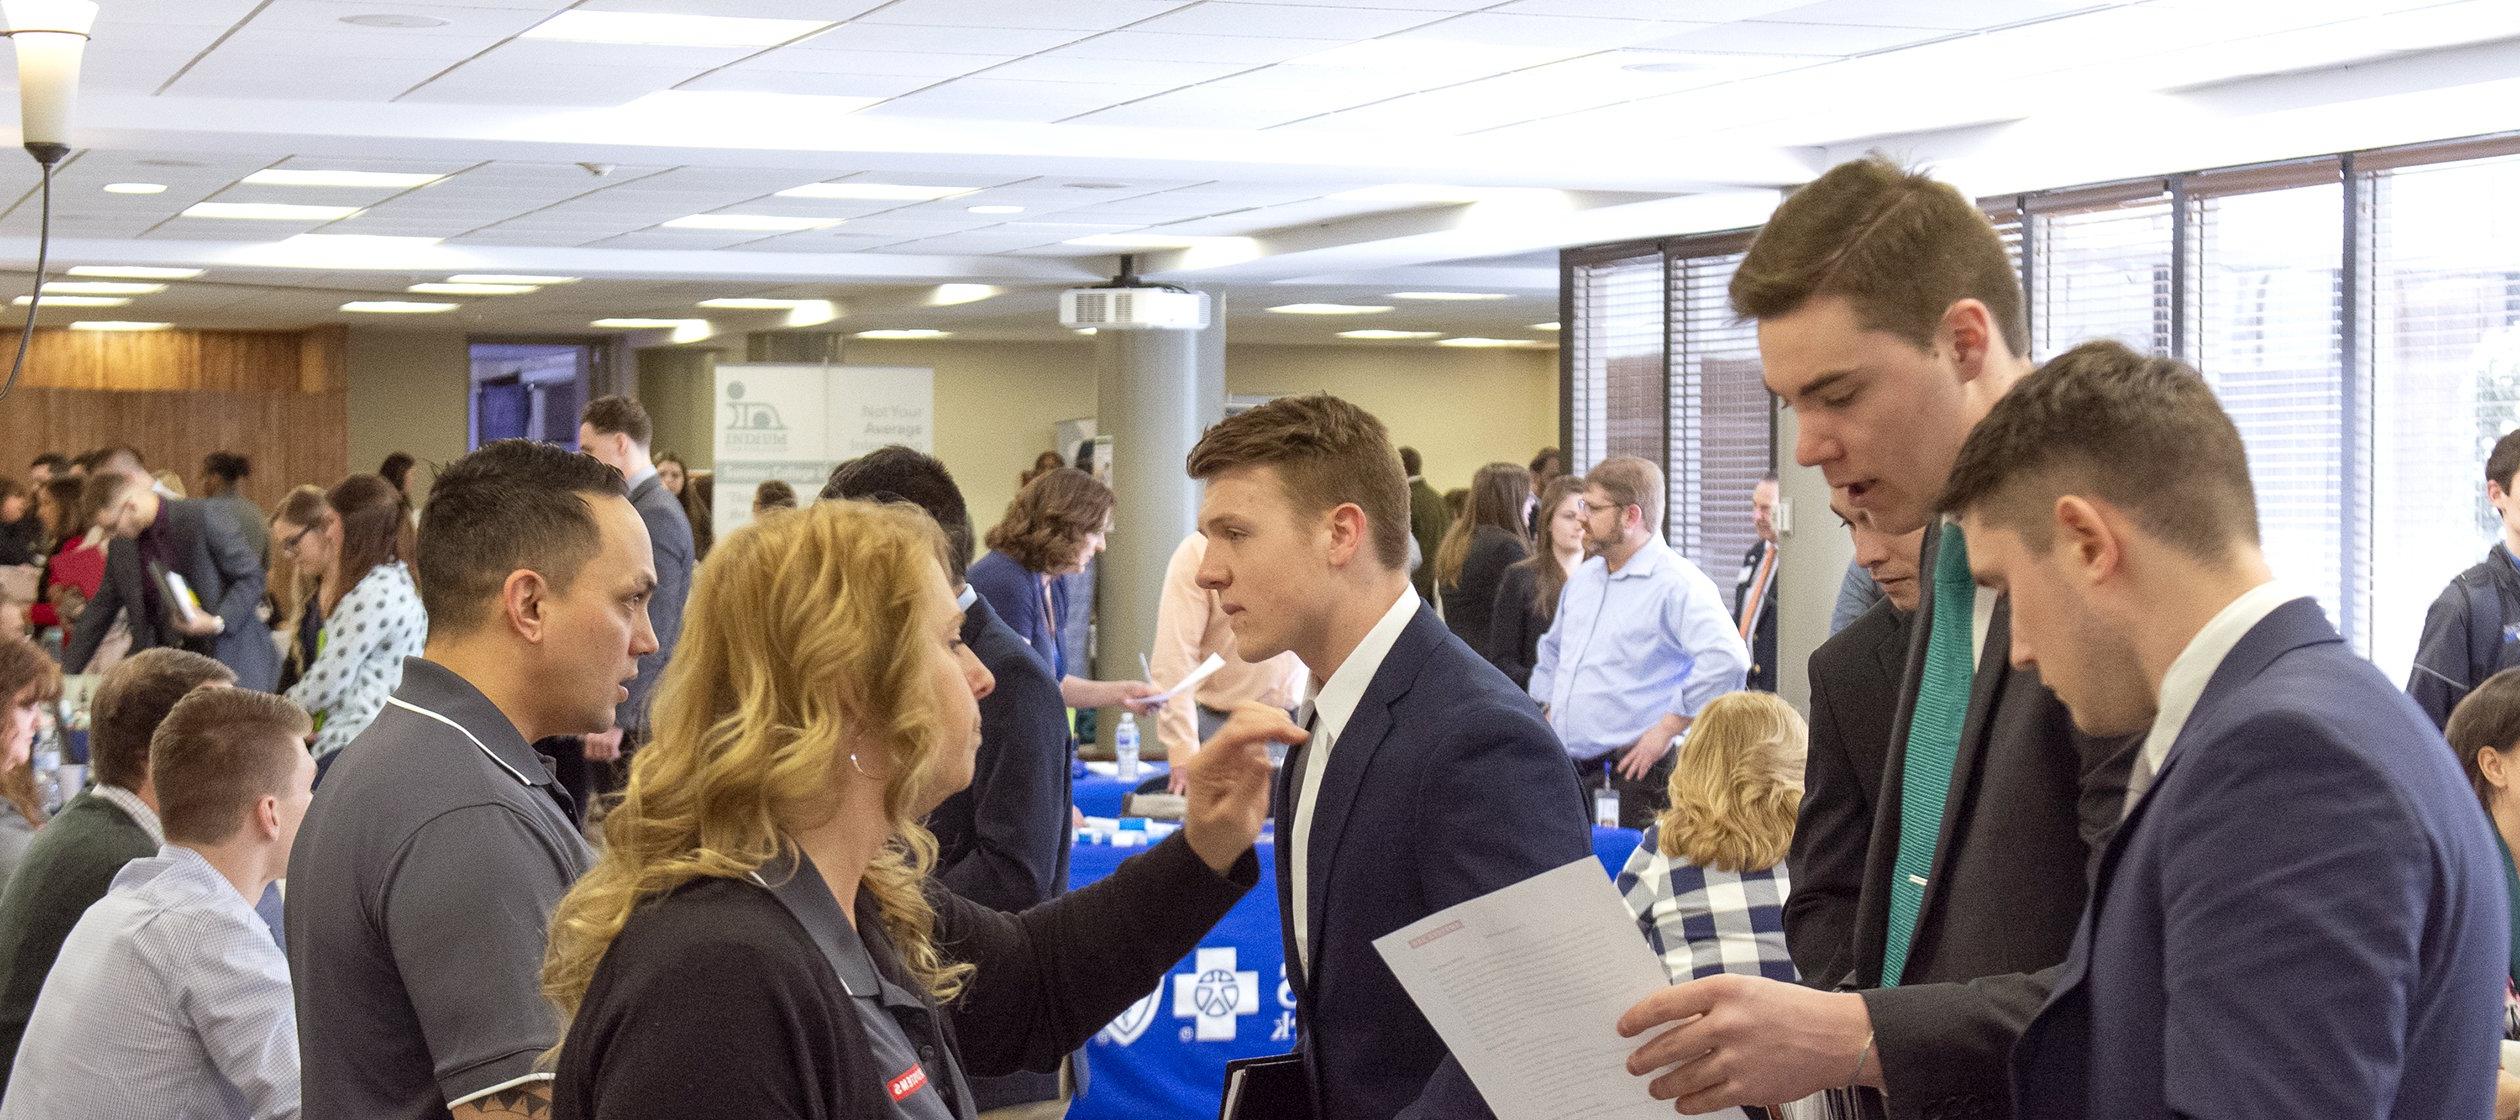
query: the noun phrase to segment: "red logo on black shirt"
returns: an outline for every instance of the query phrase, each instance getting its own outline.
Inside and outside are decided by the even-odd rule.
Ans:
[[[927,1076],[920,1065],[914,1064],[909,1070],[889,1080],[888,1089],[895,1103],[901,1102],[928,1084]]]

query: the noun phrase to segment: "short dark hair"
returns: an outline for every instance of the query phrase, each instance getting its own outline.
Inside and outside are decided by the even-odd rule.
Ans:
[[[471,630],[491,617],[491,604],[515,570],[535,570],[561,595],[600,548],[600,529],[587,503],[590,499],[627,496],[620,472],[588,456],[532,440],[508,439],[490,443],[439,470],[423,510],[414,573],[433,634],[451,636]]]
[[[755,508],[796,508],[798,504],[796,493],[790,483],[777,479],[769,479],[757,485],[753,499]]]
[[[638,401],[623,395],[609,395],[591,400],[582,411],[581,422],[599,434],[625,434],[637,446],[645,448],[652,442],[653,426],[649,413]]]
[[[265,796],[285,798],[312,725],[307,712],[281,696],[241,689],[225,688],[188,693],[171,708],[150,739],[149,756],[163,833],[171,843],[215,844],[228,840],[244,826],[255,805]]]
[[[85,466],[90,473],[107,472],[129,473],[138,476],[146,476],[147,472],[145,461],[137,450],[127,445],[114,445],[96,449],[84,457]]]
[[[2052,511],[2058,496],[2088,493],[2130,512],[2146,531],[2199,560],[2226,560],[2234,543],[2260,540],[2253,488],[2242,438],[2201,375],[2176,359],[2145,356],[2113,340],[2082,343],[2025,377],[1998,401],[1963,444],[1940,505],[1949,514],[1978,511],[2045,552],[2052,542]]]
[[[408,491],[408,473],[416,463],[416,459],[407,452],[396,451],[389,454],[381,463],[376,473],[392,484],[399,490]]]
[[[1404,446],[1397,449],[1405,475],[1414,476],[1422,474],[1423,468],[1422,456],[1415,448]]]
[[[93,524],[95,517],[121,498],[127,490],[147,486],[145,479],[121,471],[108,469],[92,469],[83,482],[79,505],[85,519],[81,525]]]
[[[70,461],[65,455],[55,452],[47,452],[35,456],[29,463],[30,469],[38,467],[48,468],[56,472],[67,470],[71,465]]]
[[[1102,530],[1110,519],[1116,498],[1110,488],[1086,472],[1072,468],[1062,468],[1044,473],[1025,485],[1009,504],[1003,517],[986,535],[986,543],[1034,573],[1056,571],[1074,562],[1080,546],[1088,535]]]
[[[1407,479],[1382,422],[1360,406],[1327,394],[1281,397],[1227,419],[1210,429],[1191,452],[1186,466],[1191,477],[1205,481],[1236,468],[1263,466],[1276,468],[1288,499],[1307,515],[1317,515],[1343,504],[1355,504],[1366,514],[1375,558],[1386,569],[1405,570],[1408,562],[1410,511]]]
[[[183,696],[206,684],[231,685],[237,680],[232,670],[208,656],[170,647],[156,647],[131,655],[104,675],[91,702],[90,754],[96,781],[133,790],[148,780],[151,741],[159,725]]]
[[[251,475],[251,465],[249,457],[230,451],[214,451],[205,456],[202,469],[205,475],[219,480],[231,487]]]
[[[2520,669],[2508,669],[2489,676],[2455,706],[2444,729],[2444,738],[2452,749],[2479,800],[2489,810],[2492,790],[2477,761],[2477,752],[2485,747],[2505,752],[2520,744]]]
[[[835,466],[819,496],[823,499],[902,501],[919,506],[940,526],[948,541],[949,576],[954,584],[963,584],[973,545],[973,534],[964,497],[944,464],[932,456],[900,445],[890,445]]]
[[[2487,459],[2485,468],[2487,480],[2499,486],[2507,493],[2512,492],[2515,473],[2520,473],[2520,429],[2516,429],[2498,438]]]
[[[1728,285],[1734,313],[1746,319],[1765,320],[1790,314],[1819,296],[1845,297],[1866,327],[1895,334],[1921,349],[1931,348],[1947,309],[1962,299],[1976,299],[1986,305],[1993,325],[2016,356],[2029,353],[2028,335],[2020,277],[1986,214],[1951,186],[1906,169],[1877,153],[1837,165],[1784,200],[1762,227]]]
[[[1552,446],[1540,449],[1529,462],[1527,470],[1536,478],[1547,476],[1552,477],[1565,474],[1563,454],[1559,448]]]

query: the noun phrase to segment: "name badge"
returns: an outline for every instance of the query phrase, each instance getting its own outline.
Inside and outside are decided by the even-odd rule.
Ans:
[[[921,1065],[915,1064],[908,1070],[890,1079],[886,1085],[894,1102],[899,1103],[928,1085],[928,1079]]]

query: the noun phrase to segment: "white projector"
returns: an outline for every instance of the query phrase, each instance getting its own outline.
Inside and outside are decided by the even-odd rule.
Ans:
[[[1210,320],[1210,301],[1206,294],[1159,287],[1107,287],[1070,290],[1060,296],[1060,325],[1071,329],[1126,330],[1196,330],[1208,327]]]

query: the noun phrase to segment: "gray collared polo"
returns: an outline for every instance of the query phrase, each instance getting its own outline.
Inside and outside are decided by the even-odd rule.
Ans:
[[[444,666],[413,657],[380,717],[344,749],[318,789],[292,850],[286,924],[300,1030],[304,1115],[308,1120],[443,1120],[449,1106],[549,1077],[535,1062],[561,1035],[538,981],[554,906],[593,860],[546,765],[487,696]]]

